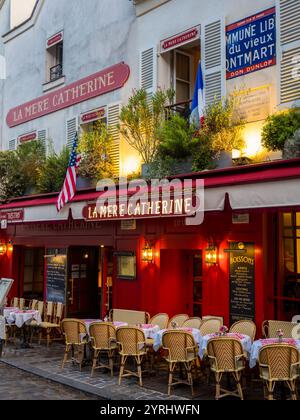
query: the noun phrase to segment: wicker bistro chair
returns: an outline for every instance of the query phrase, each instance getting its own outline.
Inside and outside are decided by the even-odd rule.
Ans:
[[[297,400],[296,382],[300,375],[299,371],[300,363],[300,355],[297,348],[286,344],[276,344],[263,347],[260,351],[259,356],[260,377],[264,381],[268,394],[268,400],[273,400],[276,383],[281,382],[285,382],[288,386],[292,395],[292,400]]]
[[[152,317],[149,323],[153,325],[157,325],[159,326],[161,330],[166,329],[167,329],[169,320],[169,318],[168,314],[164,313],[160,313]]]
[[[122,327],[117,329],[116,333],[117,343],[119,347],[119,353],[121,357],[121,363],[119,377],[119,385],[121,385],[123,377],[135,376],[135,377],[139,378],[139,383],[141,387],[143,386],[142,373],[142,368],[141,366],[143,358],[147,355],[146,340],[145,335],[143,331],[135,327]],[[128,358],[134,358],[137,365],[137,372],[130,371],[125,369]]]
[[[40,324],[39,329],[39,344],[41,344],[43,333],[46,337],[47,347],[49,347],[50,343],[55,340],[62,340],[61,329],[61,321],[63,317],[64,305],[60,303],[55,304],[52,302],[47,302],[47,308],[45,321]]]
[[[31,342],[32,342],[34,335],[34,334],[38,329],[39,326],[36,320],[32,320],[30,324],[31,330]],[[45,306],[44,302],[40,301],[37,304],[37,310],[39,311],[41,318],[42,320],[44,315],[44,310]]]
[[[115,322],[115,321],[120,322],[124,322],[131,326],[134,326],[140,324],[147,324],[150,318],[150,314],[146,312],[130,310],[112,309],[109,314],[110,321]]]
[[[215,373],[216,381],[216,400],[229,396],[234,396],[239,397],[242,401],[244,398],[241,384],[242,374],[245,368],[245,360],[244,353],[241,342],[239,340],[223,337],[225,338],[218,338],[210,340],[208,343],[207,353],[210,361],[211,371]],[[230,391],[221,387],[221,382],[224,374],[232,374],[237,384],[237,391]]]
[[[219,332],[221,327],[222,327],[221,319],[217,318],[212,318],[202,322],[202,324],[200,327],[200,333],[203,337],[207,335],[212,334]]]
[[[168,327],[170,328],[172,327],[172,323],[174,323],[176,322],[178,327],[182,327],[185,321],[189,319],[189,316],[186,314],[180,314],[175,316],[169,320]]]
[[[19,308],[19,298],[14,297],[11,301],[11,306],[15,308]]]
[[[179,330],[171,330],[165,332],[162,338],[163,348],[166,353],[164,357],[169,365],[168,395],[171,395],[172,386],[173,387],[179,384],[184,384],[191,387],[192,395],[194,395],[192,370],[193,366],[197,366],[199,349],[194,339],[193,335],[187,332]],[[185,368],[187,375],[187,380],[177,379],[173,380],[175,371],[178,365]]]
[[[91,376],[93,376],[96,369],[100,369],[103,368],[111,370],[111,375],[113,378],[114,360],[114,355],[118,347],[116,337],[116,329],[112,324],[108,323],[99,323],[96,322],[91,324],[89,329],[90,333],[91,345],[94,352],[92,370]],[[106,353],[108,355],[109,363],[108,365],[101,362],[100,358],[102,353]]]
[[[193,317],[194,318],[190,318],[184,322],[183,327],[185,328],[189,328],[200,329],[202,322],[201,318]]]
[[[256,326],[254,322],[249,320],[245,320],[243,321],[239,321],[233,324],[230,329],[230,333],[234,333],[243,334],[250,337],[252,341],[252,343],[254,342],[256,335]]]
[[[267,338],[276,338],[279,336],[278,335],[277,331],[282,330],[284,334],[284,338],[291,338],[293,329],[297,324],[295,324],[290,322],[280,321],[271,320],[267,321],[264,321],[262,325],[262,332],[264,337]]]
[[[85,354],[86,346],[88,342],[88,334],[86,326],[84,322],[76,319],[64,319],[61,324],[62,331],[65,337],[65,342],[66,346],[65,353],[62,365],[62,369],[64,369],[65,365],[68,361],[68,356],[71,351],[71,358],[70,362],[74,364],[79,364],[81,372],[85,358]]]

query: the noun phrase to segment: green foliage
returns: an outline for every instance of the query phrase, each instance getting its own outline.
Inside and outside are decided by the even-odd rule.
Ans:
[[[196,136],[193,140],[192,152],[193,158],[193,171],[197,172],[214,168],[213,163],[214,154],[210,138],[203,133]]]
[[[126,140],[141,156],[145,164],[150,164],[154,162],[159,148],[160,141],[158,133],[165,119],[166,113],[166,108],[172,101],[174,97],[174,92],[171,90],[166,91],[158,90],[153,96],[149,97],[144,89],[134,91],[134,92],[127,105],[122,108],[120,116],[120,131]]]
[[[79,150],[82,154],[82,158],[79,169],[79,173],[82,177],[91,179],[95,182],[97,182],[101,179],[105,178],[109,178],[113,176],[113,167],[111,157],[112,137],[109,132],[106,125],[98,121],[91,130],[83,132],[80,139],[79,146]]]
[[[44,146],[40,141],[32,141],[19,146],[16,151],[16,155],[18,163],[18,168],[27,186],[27,190],[31,191],[35,189],[38,181],[40,168],[44,165],[46,158]]]
[[[269,116],[263,128],[262,137],[262,143],[265,148],[270,151],[283,151],[285,144],[288,139],[292,138],[295,133],[300,127],[300,113],[294,109],[292,109],[286,112],[283,112]]]
[[[0,152],[0,201],[6,201],[10,198],[14,197],[18,197],[24,195],[26,188],[26,183],[21,172],[18,169],[18,161],[16,153],[11,151],[7,151],[3,152]]]
[[[65,147],[59,154],[55,153],[53,149],[50,152],[44,164],[39,171],[39,178],[37,184],[37,186],[39,193],[45,193],[56,192],[60,191],[63,185],[65,179],[66,173],[68,167],[70,155],[70,151]]]
[[[183,160],[191,156],[191,152],[192,140],[195,132],[195,128],[189,124],[189,122],[178,114],[174,114],[167,120],[163,123],[158,131],[158,136],[160,141],[159,150],[159,154],[164,160],[167,156],[176,160]]]

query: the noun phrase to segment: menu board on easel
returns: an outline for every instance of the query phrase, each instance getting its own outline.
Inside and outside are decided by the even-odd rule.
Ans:
[[[230,252],[230,319],[231,325],[240,320],[255,320],[255,243],[250,243],[235,242],[231,243]]]
[[[0,280],[0,309],[5,306],[6,300],[9,292],[15,280],[3,278],[1,279]]]
[[[47,255],[45,256],[46,262],[46,285],[47,283],[46,295],[47,301],[65,304],[66,300],[66,293],[67,271],[67,249],[48,249],[46,251]]]

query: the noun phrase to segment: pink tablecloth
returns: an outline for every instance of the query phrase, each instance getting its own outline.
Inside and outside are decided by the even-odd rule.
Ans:
[[[249,362],[250,368],[254,368],[256,366],[259,356],[260,350],[264,347],[268,345],[277,344],[279,344],[279,340],[278,338],[276,339],[268,339],[255,341],[253,344],[250,356],[250,360]],[[295,340],[291,338],[287,338],[282,340],[282,343],[291,345],[295,346],[300,352],[300,340]]]

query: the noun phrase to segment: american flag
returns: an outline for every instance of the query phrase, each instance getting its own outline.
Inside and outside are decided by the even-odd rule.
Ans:
[[[76,193],[77,170],[79,166],[81,160],[81,156],[78,152],[78,133],[76,133],[73,144],[66,176],[63,187],[58,198],[56,207],[58,212],[62,210],[67,203],[73,199]]]

